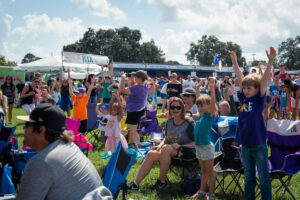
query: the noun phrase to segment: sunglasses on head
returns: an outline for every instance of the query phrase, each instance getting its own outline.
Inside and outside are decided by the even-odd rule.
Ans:
[[[177,110],[181,110],[183,108],[180,106],[170,106],[171,111],[172,110],[176,109]]]

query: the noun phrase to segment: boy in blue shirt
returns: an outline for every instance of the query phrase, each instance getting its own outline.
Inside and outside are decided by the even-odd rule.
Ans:
[[[238,124],[236,134],[236,139],[238,143],[242,144],[242,151],[241,156],[244,169],[245,181],[245,192],[244,196],[246,200],[255,199],[256,171],[256,166],[258,173],[260,182],[262,199],[265,200],[271,200],[272,198],[271,184],[268,166],[268,150],[266,142],[266,129],[263,117],[263,113],[266,96],[267,86],[267,82],[269,79],[271,74],[271,70],[276,54],[274,47],[270,47],[270,53],[266,51],[267,56],[269,60],[267,67],[262,77],[256,74],[251,74],[244,77],[243,73],[240,71],[235,52],[229,52],[232,60],[234,73],[235,73],[240,84],[240,91],[238,95],[241,106],[239,113]]]

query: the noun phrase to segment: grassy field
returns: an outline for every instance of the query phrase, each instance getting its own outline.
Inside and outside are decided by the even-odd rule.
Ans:
[[[193,199],[184,193],[184,185],[182,185],[180,179],[172,173],[168,172],[168,177],[171,182],[167,188],[162,190],[154,191],[150,189],[151,187],[156,181],[159,175],[159,165],[155,164],[151,172],[143,181],[140,186],[139,192],[132,193],[128,193],[127,198],[138,199],[147,199],[151,200],[156,199]],[[109,159],[102,159],[98,156],[105,151],[101,147],[101,142],[94,144],[93,150],[89,152],[89,158],[96,168],[100,175],[102,175],[104,169]],[[24,115],[26,114],[24,110],[20,108],[14,108],[13,113],[13,125],[17,126],[16,130],[15,135],[18,139],[19,144],[19,148],[21,148],[24,134],[23,128],[24,122],[16,119],[16,115]],[[300,199],[300,173],[292,179],[290,188],[296,196],[296,199]],[[216,199],[236,199],[238,200],[243,199],[243,194],[239,193],[224,195],[222,193],[218,188],[216,191]],[[133,180],[137,173],[142,160],[136,160],[128,175],[127,180],[129,182]],[[279,181],[275,180],[272,184],[272,189],[274,193],[279,185]],[[280,199],[281,194],[273,197],[273,199]],[[240,183],[243,189],[243,176],[240,180]],[[225,184],[230,182],[231,178],[226,178]],[[286,194],[284,199],[293,199],[288,195]],[[234,184],[231,184],[228,191],[234,187]],[[121,193],[118,198],[121,199]],[[162,122],[161,118],[159,121]],[[90,135],[87,136],[90,137]]]

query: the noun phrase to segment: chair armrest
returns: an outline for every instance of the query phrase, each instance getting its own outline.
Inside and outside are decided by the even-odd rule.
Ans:
[[[298,172],[299,170],[300,172],[300,151],[297,152],[292,154],[286,155],[283,162],[283,167],[282,165],[281,171],[283,171],[290,174],[294,174]]]

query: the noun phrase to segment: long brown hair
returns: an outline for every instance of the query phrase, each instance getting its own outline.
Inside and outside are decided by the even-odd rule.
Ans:
[[[185,109],[184,105],[183,100],[177,97],[173,97],[169,99],[169,107],[168,105],[169,109],[169,118],[173,118],[172,113],[170,107],[171,106],[173,102],[178,102],[182,108],[181,110],[181,114],[180,115],[181,119],[185,119]]]
[[[0,107],[2,107],[3,111],[6,112],[7,110],[8,100],[7,102],[7,97],[4,95],[3,94],[2,90],[0,90]]]

